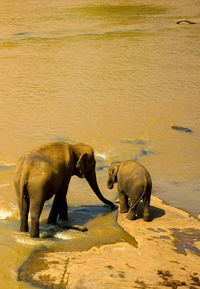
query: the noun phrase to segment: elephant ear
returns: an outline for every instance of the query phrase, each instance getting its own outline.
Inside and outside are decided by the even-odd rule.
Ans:
[[[76,166],[76,170],[77,168],[80,173],[83,178],[86,170],[86,165],[87,155],[85,152],[83,155],[82,153],[78,160]]]
[[[121,163],[117,162],[114,162],[111,164],[110,173],[112,176],[117,176],[117,175],[119,168],[119,164]]]

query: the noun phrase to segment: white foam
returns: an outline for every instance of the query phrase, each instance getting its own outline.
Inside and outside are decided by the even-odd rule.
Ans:
[[[16,242],[17,242],[24,245],[31,246],[46,245],[50,246],[52,242],[52,239],[49,238],[54,236],[52,235],[44,236],[44,234],[42,233],[40,233],[40,238],[31,238],[29,232],[25,233],[24,232],[20,232],[15,234],[15,238]]]
[[[11,167],[15,166],[17,164],[15,163],[9,163],[5,161],[0,161],[0,166]]]
[[[5,209],[0,209],[0,219],[3,220],[7,219],[7,218],[12,216],[12,212]]]
[[[6,187],[10,186],[10,184],[0,184],[0,187]]]
[[[39,244],[42,245],[40,244],[44,244],[47,242],[45,241],[41,241],[41,239],[37,238],[39,239],[36,239],[30,238],[29,233],[26,238],[25,236],[22,237],[16,237],[16,241],[19,243],[23,244],[24,245],[28,245],[35,246]]]
[[[96,152],[95,155],[96,157],[101,159],[106,160],[108,156],[107,155],[106,153],[100,153]]]
[[[61,233],[57,233],[56,232],[55,237],[59,239],[68,240],[73,239],[73,237],[68,234],[67,234],[63,232],[59,232]]]

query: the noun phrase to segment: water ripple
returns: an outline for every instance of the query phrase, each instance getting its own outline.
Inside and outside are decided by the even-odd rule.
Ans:
[[[69,38],[80,37],[92,37],[113,36],[120,36],[118,35],[127,36],[132,36],[139,35],[140,32],[145,32],[143,33],[166,29],[167,27],[164,25],[156,25],[158,26],[146,27],[139,27],[128,29],[116,29],[108,31],[104,31],[96,32],[98,31],[90,32],[79,32],[71,30],[52,31],[48,32],[42,32],[42,31],[38,33],[32,32],[21,32],[13,34],[12,36],[4,39],[0,39],[0,44],[7,44],[7,45],[15,43],[16,44],[20,43],[24,41],[29,41],[60,40],[64,40]]]

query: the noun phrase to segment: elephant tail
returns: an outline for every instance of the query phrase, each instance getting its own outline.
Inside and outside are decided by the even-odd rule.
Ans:
[[[25,195],[26,185],[27,187],[28,181],[28,171],[26,167],[27,166],[24,166],[21,173],[19,185],[19,192],[20,208],[21,215],[23,212],[23,199]]]
[[[145,194],[146,190],[146,186],[145,185],[142,193],[140,197],[136,202],[134,205],[134,207],[136,207],[142,199]]]
[[[145,194],[149,195],[149,199],[150,198],[152,186],[151,180],[147,180],[149,181],[144,185],[143,191],[141,195],[138,200],[134,203],[133,208],[137,206],[144,196]]]

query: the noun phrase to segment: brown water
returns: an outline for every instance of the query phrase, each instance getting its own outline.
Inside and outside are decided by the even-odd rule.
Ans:
[[[97,199],[85,182],[74,177],[69,189],[69,200],[72,222],[88,224],[88,233],[72,232],[56,232],[42,223],[41,230],[52,233],[52,239],[31,240],[28,235],[19,233],[19,216],[13,183],[13,170],[17,159],[26,152],[37,146],[50,141],[65,140],[71,142],[84,142],[93,146],[96,152],[98,181],[103,194],[113,201],[116,197],[116,188],[112,193],[106,188],[107,168],[110,162],[114,160],[136,159],[146,166],[152,175],[153,185],[153,193],[170,204],[188,211],[195,216],[199,214],[200,194],[200,128],[199,124],[200,116],[200,2],[187,0],[171,1],[140,0],[132,1],[81,0],[71,1],[7,0],[0,3],[0,219],[0,230],[1,288],[32,288],[28,285],[16,281],[16,269],[34,249],[40,246],[51,248],[82,249],[103,243],[109,243],[128,238],[115,223],[115,213],[110,213]],[[182,17],[198,22],[198,25],[176,24]],[[194,132],[189,133],[173,130],[172,125],[187,127]],[[48,203],[41,220],[45,220],[49,207]]]

